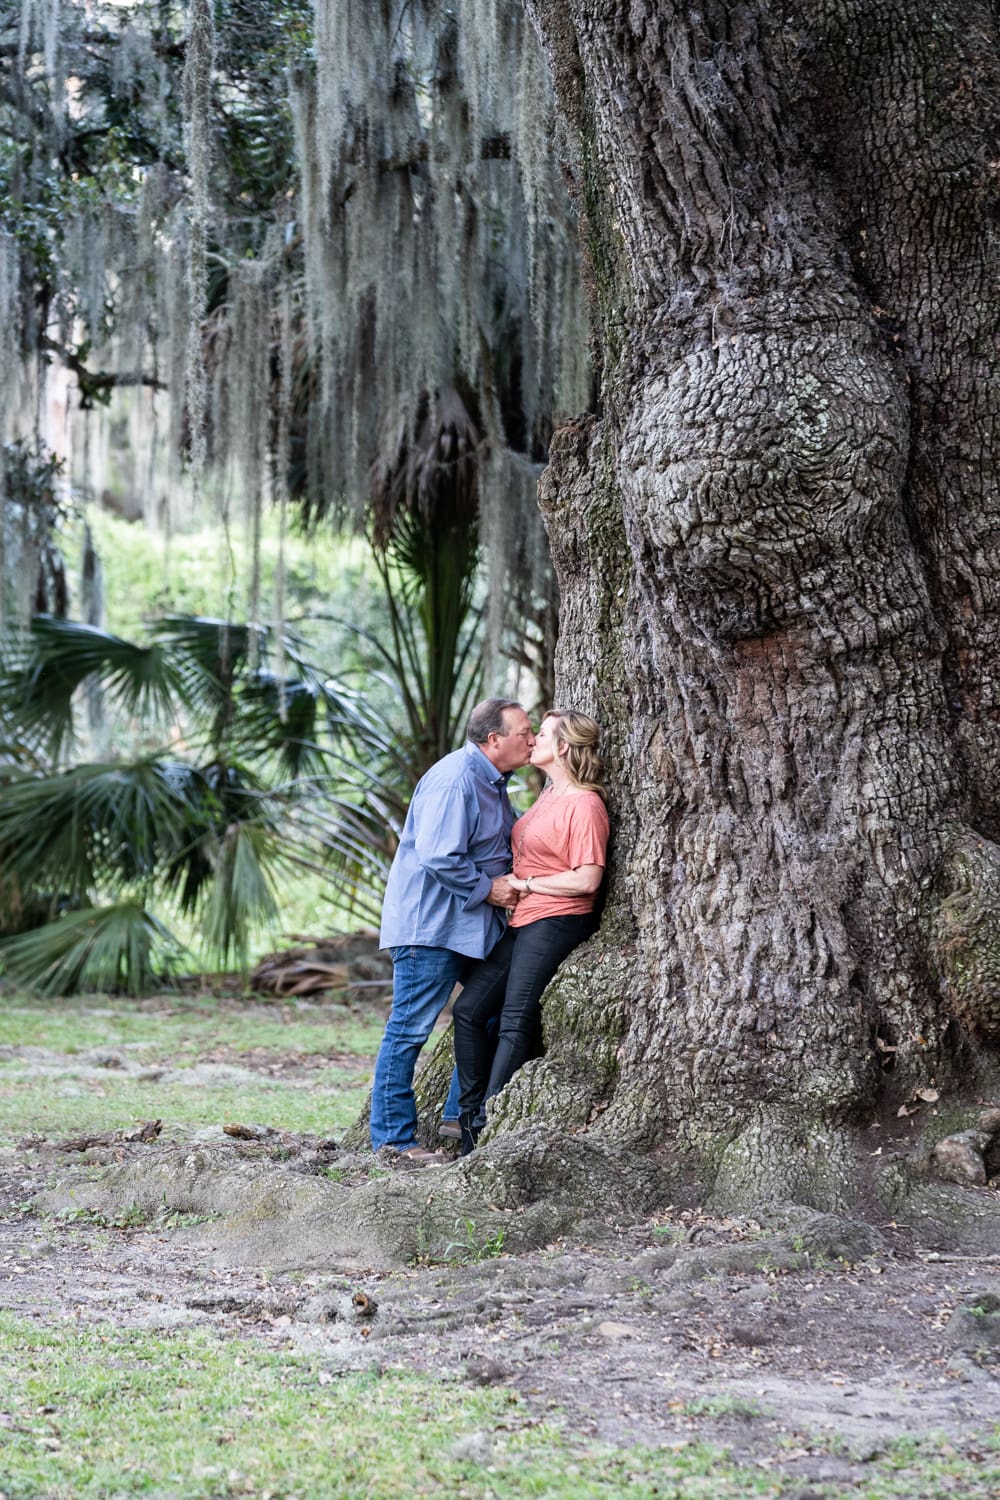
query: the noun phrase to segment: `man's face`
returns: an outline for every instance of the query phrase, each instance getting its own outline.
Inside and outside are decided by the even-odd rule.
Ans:
[[[494,734],[489,735],[487,753],[489,758],[499,771],[506,773],[529,763],[535,740],[528,715],[521,709],[504,709],[503,720],[506,732],[502,735]]]

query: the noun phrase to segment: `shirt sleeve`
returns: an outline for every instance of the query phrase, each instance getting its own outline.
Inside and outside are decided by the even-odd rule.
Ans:
[[[478,869],[468,852],[474,814],[460,785],[452,785],[438,789],[434,799],[415,799],[412,809],[415,853],[420,866],[447,891],[462,901],[464,910],[486,901],[492,887],[492,878]]]
[[[586,864],[605,867],[609,827],[607,812],[603,802],[596,794],[587,798],[579,797],[572,801],[567,828],[567,868],[574,869]]]

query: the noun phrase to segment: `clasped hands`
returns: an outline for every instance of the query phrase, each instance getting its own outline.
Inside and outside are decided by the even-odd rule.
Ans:
[[[524,883],[519,881],[516,887],[513,876],[507,874],[494,879],[486,903],[510,910],[516,906],[522,892]]]

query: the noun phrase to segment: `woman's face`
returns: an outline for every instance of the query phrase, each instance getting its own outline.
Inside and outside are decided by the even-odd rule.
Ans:
[[[556,735],[559,719],[550,716],[544,719],[535,737],[535,746],[531,756],[530,765],[547,772],[555,760],[560,759],[566,748],[557,742]]]

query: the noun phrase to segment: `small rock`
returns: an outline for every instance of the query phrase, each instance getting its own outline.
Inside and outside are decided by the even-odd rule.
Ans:
[[[636,1337],[637,1330],[631,1325],[610,1321],[605,1321],[598,1325],[596,1331],[599,1335],[611,1341],[617,1341],[627,1338]]]
[[[505,1379],[509,1373],[509,1369],[498,1361],[482,1356],[472,1356],[463,1361],[462,1369],[465,1376],[475,1384],[484,1385],[496,1384]]]
[[[985,1185],[988,1179],[983,1154],[990,1143],[990,1134],[979,1130],[966,1130],[943,1138],[932,1148],[929,1159],[931,1171],[940,1179],[964,1185]]]
[[[466,1435],[457,1440],[450,1449],[450,1458],[456,1462],[473,1463],[484,1466],[492,1462],[495,1455],[495,1447],[490,1434],[484,1431],[478,1431]]]
[[[351,1300],[342,1292],[335,1293],[325,1292],[316,1294],[305,1301],[298,1310],[298,1318],[305,1322],[319,1324],[329,1324],[352,1316]]]
[[[773,1332],[765,1323],[735,1322],[729,1326],[729,1335],[733,1342],[749,1347],[762,1347],[772,1341]]]
[[[805,1251],[812,1256],[844,1261],[853,1264],[870,1257],[876,1256],[886,1249],[885,1238],[874,1226],[862,1220],[849,1218],[833,1213],[820,1213],[804,1222],[798,1236]]]
[[[142,1330],[170,1330],[187,1327],[204,1320],[205,1314],[193,1308],[164,1306],[152,1310],[136,1317],[132,1326]]]
[[[966,1294],[962,1304],[955,1309],[947,1324],[947,1334],[963,1350],[969,1353],[989,1353],[995,1357],[992,1351],[1000,1351],[1000,1287],[992,1286],[978,1289]]]
[[[262,1141],[277,1137],[280,1133],[274,1128],[264,1124],[257,1124],[231,1123],[222,1125],[223,1132],[229,1137],[241,1140]]]
[[[615,1232],[611,1225],[604,1221],[596,1218],[583,1218],[574,1225],[571,1232],[573,1240],[580,1244],[593,1245],[605,1243],[614,1236]]]
[[[84,1060],[93,1066],[113,1070],[123,1070],[126,1065],[125,1060],[121,1053],[113,1050],[98,1048],[84,1054]]]
[[[718,1228],[712,1225],[703,1223],[697,1223],[688,1229],[684,1237],[688,1244],[709,1245],[719,1243],[723,1237]]]

